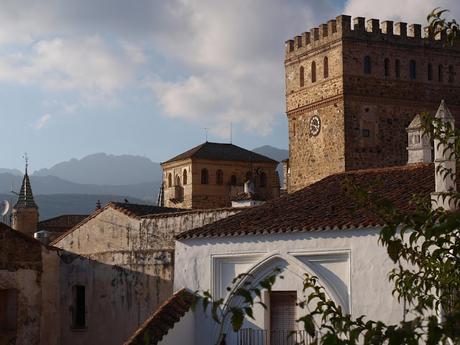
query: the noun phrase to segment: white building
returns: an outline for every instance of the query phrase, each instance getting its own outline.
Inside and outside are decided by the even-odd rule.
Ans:
[[[182,233],[176,237],[175,258],[174,291],[182,291],[174,296],[149,320],[127,344],[139,344],[135,340],[148,335],[163,345],[178,344],[177,339],[181,338],[180,345],[215,345],[219,327],[209,315],[204,315],[199,307],[194,313],[187,307],[178,310],[170,307],[178,303],[178,296],[184,297],[183,288],[193,291],[210,291],[215,299],[224,298],[229,294],[226,288],[239,273],[250,273],[255,282],[273,273],[274,268],[280,268],[283,278],[276,281],[272,292],[263,294],[263,301],[269,308],[256,307],[254,320],[246,319],[240,333],[233,332],[230,325],[225,325],[226,345],[242,345],[259,344],[282,345],[294,344],[294,340],[286,341],[288,332],[303,328],[295,320],[308,313],[295,304],[303,295],[303,282],[305,273],[317,276],[331,299],[354,317],[366,314],[366,318],[396,324],[403,318],[403,308],[392,294],[393,285],[388,279],[388,273],[393,267],[385,248],[378,244],[378,236],[384,222],[367,208],[358,206],[346,187],[346,181],[352,180],[354,184],[366,189],[373,198],[383,198],[391,200],[400,211],[407,211],[412,207],[410,202],[415,195],[430,199],[432,192],[442,192],[435,183],[435,164],[422,162],[429,155],[416,152],[413,145],[418,145],[420,150],[431,150],[431,145],[421,145],[415,140],[409,140],[410,162],[418,161],[405,166],[346,172],[332,175],[304,189],[208,225]],[[439,109],[449,114],[443,103]],[[437,156],[435,160],[437,165],[442,160]],[[304,335],[299,331],[297,341]],[[413,129],[408,135],[414,135]]]

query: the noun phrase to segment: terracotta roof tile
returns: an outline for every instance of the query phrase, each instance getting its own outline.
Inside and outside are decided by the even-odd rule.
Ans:
[[[155,345],[173,328],[175,323],[179,321],[190,309],[194,299],[194,295],[186,289],[182,289],[175,293],[146,320],[124,344],[125,345]]]
[[[389,199],[401,210],[406,210],[411,207],[410,202],[414,195],[420,195],[428,197],[434,189],[434,164],[412,164],[406,166],[345,172],[329,176],[297,192],[283,196],[259,206],[247,209],[235,215],[202,227],[179,234],[176,238],[180,240],[194,238],[248,235],[255,234],[354,228],[365,227],[370,227],[382,224],[381,220],[368,209],[358,209],[354,199],[344,188],[344,181],[348,179],[352,180],[358,185],[370,188],[369,193],[373,193],[377,196]]]

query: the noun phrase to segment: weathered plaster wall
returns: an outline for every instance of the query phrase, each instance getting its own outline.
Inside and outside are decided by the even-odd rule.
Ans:
[[[390,322],[397,322],[402,317],[402,308],[391,294],[392,288],[386,275],[393,266],[384,249],[377,243],[378,231],[374,229],[329,231],[289,234],[273,234],[262,236],[253,236],[197,239],[178,241],[176,245],[176,266],[174,288],[177,290],[185,287],[191,290],[209,290],[218,295],[238,273],[251,272],[263,275],[271,273],[274,266],[283,268],[284,280],[279,280],[274,287],[274,291],[295,290],[301,294],[303,272],[309,272],[319,276],[322,282],[328,289],[330,297],[347,309],[356,317],[364,314],[371,319],[378,319]],[[197,316],[197,324],[201,325],[203,331],[198,333],[195,340],[195,344],[206,344],[209,340],[201,334],[215,334],[217,326],[208,319]],[[262,329],[267,328],[263,310],[256,310],[256,320],[244,325]]]
[[[61,255],[62,263],[60,273],[61,299],[61,338],[63,344],[116,344],[124,342],[156,308],[171,295],[173,290],[174,236],[181,232],[201,226],[236,213],[238,210],[228,209],[184,212],[149,216],[142,218],[133,218],[115,209],[107,208],[54,244],[67,252]],[[71,329],[72,322],[70,308],[72,304],[72,289],[73,285],[84,285],[87,292],[87,327],[82,330]]]

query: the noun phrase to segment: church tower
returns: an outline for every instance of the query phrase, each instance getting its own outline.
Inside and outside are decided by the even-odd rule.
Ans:
[[[341,15],[286,42],[285,62],[286,92],[286,110],[289,126],[288,192],[296,191],[332,174],[350,170],[405,165],[408,160],[408,136],[406,130],[415,115],[425,112],[434,114],[441,99],[445,99],[454,114],[460,114],[460,43],[450,47],[444,47],[444,38],[424,35],[421,25],[371,19],[359,17],[352,20],[349,16]]]
[[[24,233],[33,237],[35,232],[37,231],[38,222],[39,218],[38,207],[35,203],[28,174],[28,165],[26,159],[26,166],[25,173],[22,184],[20,192],[18,195],[18,199],[13,209],[12,216],[12,227],[13,229]]]

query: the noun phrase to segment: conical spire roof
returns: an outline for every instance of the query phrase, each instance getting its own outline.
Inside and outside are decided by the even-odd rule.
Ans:
[[[440,119],[442,119],[448,121],[453,121],[454,119],[444,100],[442,100],[435,116],[435,118]]]
[[[25,174],[23,180],[20,192],[18,196],[18,200],[15,206],[15,208],[38,208],[34,200],[29,177],[28,175],[27,168],[26,169]]]

